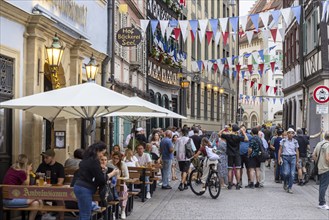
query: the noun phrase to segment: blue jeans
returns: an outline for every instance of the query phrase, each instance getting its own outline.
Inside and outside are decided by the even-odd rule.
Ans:
[[[171,161],[171,159],[169,160],[163,160],[162,175],[162,186],[168,186],[169,184],[169,178],[171,174],[172,159]]]
[[[329,171],[328,171],[324,173],[319,175],[319,179],[320,183],[319,188],[319,205],[325,205],[326,203],[325,197],[326,191],[328,187],[329,183]]]
[[[79,212],[79,220],[90,220],[91,216],[92,204],[92,197],[94,193],[94,191],[90,189],[78,185],[74,185],[74,192],[78,202]]]
[[[3,203],[5,207],[16,208],[28,207],[29,206],[28,201],[28,199],[5,199],[4,198]]]
[[[296,155],[283,155],[283,167],[282,171],[283,171],[282,175],[283,175],[284,184],[286,184],[288,185],[288,189],[291,189],[294,181],[296,166]]]

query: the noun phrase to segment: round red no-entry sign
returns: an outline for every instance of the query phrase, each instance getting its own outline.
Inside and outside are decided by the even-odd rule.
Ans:
[[[329,88],[326,86],[323,85],[316,87],[313,92],[313,97],[316,102],[320,104],[323,104],[329,101]]]

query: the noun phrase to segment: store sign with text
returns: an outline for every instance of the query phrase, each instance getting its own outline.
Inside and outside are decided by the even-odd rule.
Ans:
[[[140,43],[142,39],[142,35],[140,31],[137,29],[133,27],[124,27],[126,28],[122,28],[117,32],[116,37],[116,39],[119,44],[124,47],[129,47],[136,46]]]

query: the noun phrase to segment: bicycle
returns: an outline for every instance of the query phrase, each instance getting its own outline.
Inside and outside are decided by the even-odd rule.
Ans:
[[[207,177],[205,185],[206,189],[208,188],[210,196],[214,199],[218,198],[221,189],[219,175],[218,176],[217,165],[215,164],[211,164],[209,165],[210,167],[209,172]],[[193,193],[199,196],[203,195],[206,191],[206,190],[202,191],[203,184],[201,180],[201,178],[203,174],[202,168],[203,166],[204,158],[197,158],[201,160],[201,164],[200,162],[196,168],[192,171],[189,177],[190,187]]]

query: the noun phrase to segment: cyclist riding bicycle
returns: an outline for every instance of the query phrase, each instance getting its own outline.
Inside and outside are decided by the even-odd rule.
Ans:
[[[202,186],[201,192],[204,192],[206,189],[205,185],[209,172],[211,163],[212,164],[214,164],[214,167],[217,168],[217,164],[219,159],[219,157],[216,153],[217,149],[212,147],[212,145],[209,140],[205,137],[203,138],[202,138],[199,151],[194,155],[194,158],[198,158],[198,157],[201,153],[205,158],[204,162],[203,163],[203,170],[202,174],[201,181],[203,184],[203,188]]]

